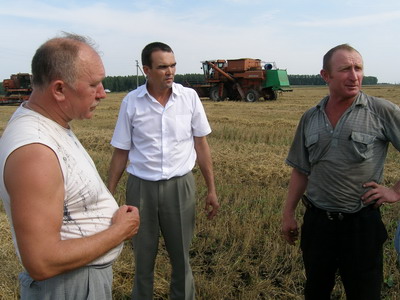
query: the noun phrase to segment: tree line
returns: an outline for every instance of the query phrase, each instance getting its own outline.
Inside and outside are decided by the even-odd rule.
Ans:
[[[145,78],[142,74],[141,76],[132,75],[130,76],[107,76],[103,81],[104,88],[114,92],[124,92],[132,90],[145,83]],[[288,75],[289,81],[291,85],[326,85],[320,75]],[[188,83],[205,83],[204,74],[195,74],[175,74],[175,82],[185,85]],[[364,76],[363,81],[363,85],[376,85],[378,81],[377,77],[371,76]],[[5,94],[4,89],[2,84],[0,81],[0,94]]]
[[[145,77],[141,75],[142,76],[109,76],[105,78],[103,82],[104,88],[114,92],[129,91],[135,89],[139,86],[145,83]],[[320,75],[288,75],[289,81],[291,85],[313,85],[320,86],[326,84]],[[205,83],[204,74],[176,74],[174,82],[186,85],[189,83],[196,83],[198,84]],[[378,81],[377,77],[371,76],[364,76],[362,84],[365,85],[376,85]]]
[[[129,91],[135,89],[139,86],[145,84],[145,77],[142,75],[139,76],[133,75],[131,76],[108,76],[103,80],[103,84],[104,88],[114,92]],[[173,82],[179,83],[185,85],[189,82],[190,83],[205,83],[204,76],[201,74],[176,74]]]
[[[288,75],[289,81],[291,85],[323,85],[327,84],[325,82],[320,75]],[[371,76],[364,76],[363,79],[362,84],[365,85],[375,85],[379,82],[378,81],[377,77]]]

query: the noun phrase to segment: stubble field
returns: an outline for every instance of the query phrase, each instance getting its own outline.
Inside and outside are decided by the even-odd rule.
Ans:
[[[327,92],[327,87],[298,87],[291,93],[284,93],[277,101],[249,103],[241,102],[214,102],[202,99],[213,131],[208,138],[212,152],[217,190],[221,206],[219,215],[212,221],[207,220],[203,210],[206,191],[203,179],[198,168],[193,169],[197,182],[197,208],[196,229],[191,250],[191,263],[195,279],[197,300],[266,299],[302,299],[304,273],[299,245],[289,246],[282,239],[280,233],[282,203],[285,198],[291,169],[284,162],[298,122],[303,112],[317,103]],[[105,181],[112,152],[110,141],[117,116],[120,102],[125,93],[113,93],[97,108],[95,116],[92,120],[72,122],[73,129],[94,160],[100,173]],[[8,223],[3,207],[0,203],[0,299],[18,299],[18,274],[22,268],[15,255]],[[382,299],[400,300],[400,274],[396,264],[396,256],[393,246],[393,237],[400,214],[399,204],[383,207],[382,214],[390,237],[384,245],[384,282]],[[134,273],[134,265],[129,242],[114,265],[113,299],[129,299]],[[170,268],[167,254],[161,239],[155,271],[155,299],[168,299]],[[390,186],[400,179],[400,156],[391,146],[385,168],[384,184]],[[400,86],[375,86],[363,88],[366,93],[387,99],[400,105]],[[16,106],[2,106],[0,110],[0,135]],[[126,178],[125,174],[118,187],[115,199],[123,205]],[[343,289],[339,280],[334,291],[333,299],[344,299]],[[299,223],[304,209],[300,206],[297,212]]]

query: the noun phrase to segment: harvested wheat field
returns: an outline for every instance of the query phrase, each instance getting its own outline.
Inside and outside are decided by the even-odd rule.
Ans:
[[[191,262],[195,278],[197,298],[201,300],[262,299],[301,299],[305,277],[298,243],[294,246],[289,246],[281,239],[280,232],[281,206],[286,194],[291,169],[284,162],[297,124],[303,112],[318,102],[327,92],[327,87],[296,87],[292,93],[283,93],[276,102],[262,101],[253,103],[237,102],[212,102],[207,99],[203,101],[213,131],[208,138],[212,151],[217,189],[221,207],[219,215],[212,221],[207,220],[203,210],[203,199],[207,191],[198,167],[194,170],[198,187],[197,194],[198,200],[196,228],[191,250]],[[101,175],[105,179],[112,152],[110,142],[123,93],[112,93],[97,109],[95,117],[91,120],[72,122],[73,129],[94,160]],[[2,263],[0,271],[0,299],[18,299],[17,275],[21,268],[13,249],[8,222],[2,206],[0,206],[0,259]],[[400,214],[400,204],[383,206],[382,213],[389,235],[384,250],[384,283],[382,299],[400,299],[400,272],[396,264],[396,255],[393,246],[393,237]],[[126,242],[126,247],[114,266],[114,282],[113,293],[114,299],[129,299],[134,271],[134,267],[130,245]],[[155,299],[168,299],[170,271],[168,256],[161,241],[155,272]],[[385,168],[384,184],[390,186],[400,178],[400,156],[391,145]],[[400,104],[400,86],[373,86],[363,88],[366,93]],[[0,133],[2,132],[15,106],[2,106],[0,110]],[[124,204],[125,175],[117,190],[116,197],[120,204]],[[339,280],[334,291],[333,299],[344,299],[343,289]],[[304,209],[300,206],[298,210],[299,222]]]

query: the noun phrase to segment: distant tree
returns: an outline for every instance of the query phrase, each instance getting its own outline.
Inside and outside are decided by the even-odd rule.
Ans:
[[[139,76],[132,75],[128,76],[108,76],[103,80],[103,84],[104,88],[108,89],[114,92],[127,92],[136,89],[138,85],[143,85],[146,80],[144,76]],[[318,73],[317,75],[288,75],[289,81],[291,85],[315,85],[317,86],[326,85],[325,81],[321,77]],[[186,86],[192,84],[197,83],[197,84],[206,82],[203,74],[188,73],[190,74],[175,74],[175,82]],[[365,76],[363,80],[363,84],[368,85],[374,85],[378,83],[378,78],[371,76]],[[1,92],[1,85],[0,90]]]
[[[107,76],[103,81],[103,85],[105,89],[108,89],[114,92],[126,92],[137,88],[137,80],[139,84],[140,85],[144,84],[145,80],[144,76],[140,76],[137,78],[136,76],[130,75],[132,76]]]
[[[291,85],[326,85],[325,81],[322,78],[319,74],[317,75],[288,75],[289,81]],[[362,84],[367,85],[374,85],[378,83],[378,79],[376,77],[370,76],[364,76]]]
[[[107,76],[103,81],[103,85],[105,89],[108,89],[114,92],[126,92],[137,88],[137,85],[143,85],[146,80],[144,76],[137,76],[132,75],[128,76]],[[199,83],[204,82],[204,74],[175,74],[175,82],[180,84],[187,85],[188,82],[193,83]]]
[[[188,83],[204,83],[205,81],[204,75],[202,74],[195,74],[191,73],[189,74],[179,74],[175,75],[175,82],[178,83],[185,85],[188,85]]]
[[[375,85],[379,82],[378,81],[377,77],[371,76],[364,76],[362,84],[365,85]]]
[[[288,75],[288,78],[291,85],[325,85],[325,83],[324,81],[319,74],[317,75]]]

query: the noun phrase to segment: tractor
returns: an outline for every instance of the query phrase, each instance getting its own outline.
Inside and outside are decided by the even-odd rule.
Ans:
[[[291,90],[286,70],[282,70],[277,68],[274,62],[270,63],[262,63],[260,59],[243,58],[243,59],[221,60],[223,59],[215,60],[203,61],[202,64],[205,80],[205,84],[192,85],[201,98],[207,96],[214,101],[222,101],[227,98],[230,100],[244,100],[248,102],[258,101],[261,96],[266,100],[276,100],[279,92],[293,91]]]

